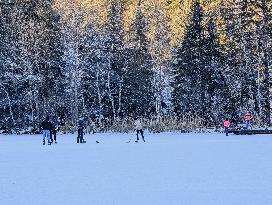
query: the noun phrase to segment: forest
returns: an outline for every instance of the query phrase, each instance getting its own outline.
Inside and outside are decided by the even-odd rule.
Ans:
[[[272,40],[272,0],[266,0],[60,0],[0,0],[0,127],[21,128],[33,127],[35,130],[46,116],[61,119],[63,125],[73,127],[79,118],[96,120],[98,127],[109,127],[113,129],[136,117],[142,117],[152,128],[160,130],[173,130],[193,125],[199,127],[221,126],[224,119],[229,118],[233,124],[243,122],[246,111],[253,115],[253,124],[259,127],[270,127]]]

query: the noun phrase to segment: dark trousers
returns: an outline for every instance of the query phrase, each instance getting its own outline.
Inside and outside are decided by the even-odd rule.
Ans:
[[[145,140],[144,139],[143,130],[137,130],[137,142],[139,139],[139,132],[141,135],[144,142]]]
[[[78,132],[77,143],[83,143],[84,142],[83,135],[83,129],[78,129]]]
[[[55,130],[51,130],[50,133],[50,138],[52,143],[54,139],[55,143],[56,141],[56,137],[57,131]]]
[[[227,137],[228,135],[228,129],[230,128],[226,127],[225,126],[225,131]]]

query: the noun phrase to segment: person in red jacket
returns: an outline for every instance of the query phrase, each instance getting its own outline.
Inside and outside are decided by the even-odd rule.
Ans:
[[[251,125],[251,116],[249,112],[247,112],[247,114],[245,116],[245,123],[247,130]]]
[[[230,126],[230,122],[227,117],[225,121],[224,120],[224,125],[226,136],[228,136],[228,130]]]

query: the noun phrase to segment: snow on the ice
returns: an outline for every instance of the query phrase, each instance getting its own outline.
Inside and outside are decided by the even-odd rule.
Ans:
[[[237,136],[231,135],[227,137],[222,134],[184,134],[174,133],[146,134],[147,143],[134,143],[135,135],[131,134],[108,134],[85,135],[88,144],[76,144],[76,135],[59,135],[58,144],[51,146],[42,146],[42,135],[0,135],[0,205],[7,205],[145,205],[272,205],[272,136],[266,135],[244,136]],[[97,139],[99,144],[95,143]]]

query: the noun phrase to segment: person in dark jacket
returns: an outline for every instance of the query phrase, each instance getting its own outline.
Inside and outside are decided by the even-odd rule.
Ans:
[[[43,145],[45,145],[45,139],[46,137],[48,141],[48,145],[51,145],[50,136],[50,132],[52,128],[52,123],[50,121],[49,117],[47,116],[45,120],[45,121],[42,122],[40,128],[41,126],[41,128],[43,131]]]
[[[57,135],[56,137],[58,128],[58,123],[57,119],[54,119],[52,122],[52,128],[50,134],[51,142],[53,143],[54,141],[55,145],[57,143],[56,139]]]
[[[77,143],[86,143],[86,142],[83,138],[83,130],[85,126],[84,127],[84,122],[82,118],[78,120],[78,125],[77,123],[78,131]]]

